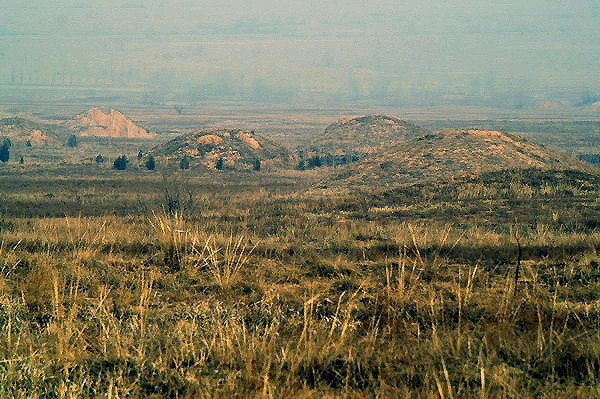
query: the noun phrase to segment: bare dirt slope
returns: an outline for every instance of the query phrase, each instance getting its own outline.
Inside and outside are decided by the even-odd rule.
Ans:
[[[123,114],[117,110],[110,108],[107,113],[98,108],[92,108],[86,112],[78,115],[66,123],[66,126],[81,136],[93,136],[104,137],[149,139],[156,136],[143,128],[138,126]]]

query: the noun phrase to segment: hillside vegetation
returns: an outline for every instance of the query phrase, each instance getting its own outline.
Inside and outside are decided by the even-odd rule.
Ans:
[[[310,141],[307,146],[308,150],[322,154],[342,155],[351,152],[362,158],[366,155],[377,152],[389,145],[402,143],[409,139],[427,134],[429,131],[416,125],[392,116],[378,115],[346,118],[332,124]]]
[[[552,168],[579,169],[583,168],[583,163],[520,136],[496,131],[474,130],[447,130],[418,137],[404,143],[398,144],[367,157],[363,161],[333,173],[332,177],[323,184],[328,186],[352,188],[367,188],[373,185],[380,187],[390,187],[405,183],[413,183],[421,181],[445,181],[462,177],[474,177],[486,171],[506,169],[518,169],[535,167],[543,169]]]
[[[214,169],[217,162],[222,161],[223,168],[238,169],[249,169],[255,166],[258,160],[263,166],[270,166],[285,167],[294,159],[292,155],[286,148],[263,136],[240,129],[210,129],[184,134],[151,149],[150,154],[167,159],[180,159],[187,156],[195,163]]]

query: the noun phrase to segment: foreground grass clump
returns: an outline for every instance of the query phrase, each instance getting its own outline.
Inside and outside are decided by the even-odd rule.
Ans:
[[[532,209],[531,220],[520,218],[520,225],[500,214],[496,223],[488,222],[488,193],[477,204],[477,196],[453,215],[408,219],[396,211],[401,205],[432,212],[443,199],[415,205],[395,192],[393,199],[354,197],[336,198],[304,197],[296,194],[285,184],[266,189],[242,185],[237,196],[236,190],[194,187],[197,208],[181,213],[139,210],[126,216],[97,214],[52,218],[2,217],[0,240],[0,397],[240,397],[257,396],[446,397],[598,397],[600,372],[600,232],[589,223],[571,223],[569,218],[583,208],[589,221],[594,218],[593,194],[577,193],[566,202],[535,207],[536,195],[518,205]],[[522,248],[520,276],[515,287],[514,275],[517,259],[516,232]],[[159,209],[150,194],[143,198],[148,208]]]

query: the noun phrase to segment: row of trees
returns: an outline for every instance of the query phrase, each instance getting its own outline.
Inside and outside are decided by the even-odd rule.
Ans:
[[[0,146],[0,162],[8,162],[10,159],[10,150],[12,143],[9,138],[4,137],[6,138],[2,138]],[[67,141],[67,147],[74,148],[78,146],[78,139],[76,135],[71,135]],[[28,147],[32,147],[32,144],[30,140],[27,140],[25,144],[27,148]],[[22,155],[19,162],[23,164],[24,162]]]
[[[129,160],[125,154],[116,158],[113,163],[113,169],[118,170],[126,170],[129,164]],[[156,159],[151,154],[145,159],[144,165],[147,170],[155,170],[157,165]],[[186,170],[190,168],[190,157],[184,156],[179,163],[179,169]],[[223,158],[218,158],[215,162],[214,168],[221,171],[226,167]],[[253,164],[253,170],[257,171],[261,171],[261,161],[257,158]],[[102,155],[98,154],[95,159],[96,163],[103,163],[104,159]],[[140,152],[138,155],[138,160],[142,160],[144,155]]]
[[[297,165],[297,170],[303,170],[317,168],[325,166],[331,166],[335,167],[356,162],[360,160],[360,158],[357,154],[353,154],[349,153],[341,155],[325,154],[317,154],[310,157],[306,157],[301,151],[300,155],[300,159]]]
[[[123,155],[116,158],[113,163],[113,169],[118,170],[126,170],[129,163],[129,159],[124,155]],[[151,155],[147,157],[147,158],[144,164],[147,170],[154,170],[156,167],[156,162],[154,157]],[[104,158],[99,154],[96,158],[96,163],[100,163],[104,162]],[[138,160],[142,158],[138,156]]]
[[[8,162],[10,159],[10,150],[12,143],[9,138],[4,137],[6,138],[2,138],[0,146],[0,162]],[[71,135],[67,141],[67,147],[74,148],[78,146],[78,139],[76,135]],[[27,148],[28,147],[32,147],[32,144],[30,140],[27,140],[25,144]],[[22,164],[24,163],[22,155],[19,162]]]
[[[578,154],[578,159],[581,160],[591,163],[595,165],[600,165],[600,154]]]
[[[8,162],[10,158],[10,148],[12,144],[9,138],[4,138],[0,146],[0,162]],[[118,170],[126,170],[130,161],[125,155],[121,155],[114,160],[113,165],[113,169]],[[157,164],[154,156],[150,155],[145,160],[144,165],[147,170],[155,170]],[[185,156],[180,160],[179,167],[182,170],[186,170],[190,168],[190,161],[189,157]],[[214,168],[221,171],[226,167],[223,158],[218,158],[215,162]],[[78,146],[77,136],[72,135],[67,142],[67,146],[73,148]],[[256,159],[253,164],[253,170],[257,171],[261,171],[261,163],[260,159]],[[104,163],[104,157],[100,154],[98,154],[95,159],[95,163]],[[137,160],[141,161],[144,157],[143,151],[138,151]],[[21,157],[20,164],[24,163],[23,157]]]

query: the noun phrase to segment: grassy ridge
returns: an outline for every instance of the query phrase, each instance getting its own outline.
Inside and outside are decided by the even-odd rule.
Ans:
[[[333,175],[325,184],[343,188],[360,188],[367,189],[375,184],[381,187],[394,187],[403,183],[434,182],[452,180],[458,177],[474,178],[483,173],[495,170],[540,168],[547,169],[586,169],[582,162],[519,136],[496,131],[474,130],[445,130],[391,146],[376,155],[366,158],[350,167],[342,169]]]

